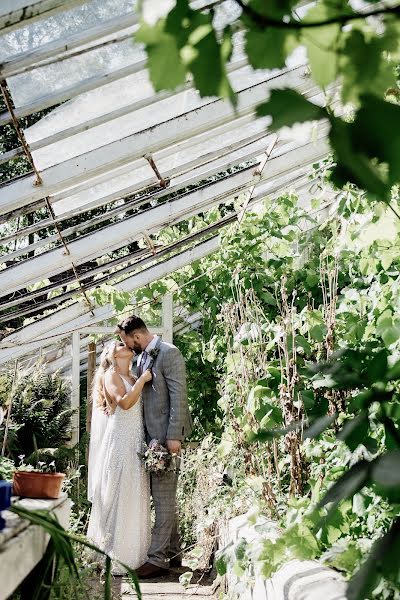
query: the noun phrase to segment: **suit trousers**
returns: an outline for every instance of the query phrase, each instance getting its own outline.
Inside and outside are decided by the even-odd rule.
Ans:
[[[169,568],[169,559],[180,553],[180,546],[178,528],[177,506],[176,497],[178,478],[178,473],[172,472],[166,472],[160,475],[151,475],[151,493],[155,510],[155,523],[152,532],[151,544],[148,553],[148,562],[160,567],[165,568]]]

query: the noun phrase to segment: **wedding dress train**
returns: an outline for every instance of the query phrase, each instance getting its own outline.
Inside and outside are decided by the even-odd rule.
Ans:
[[[120,561],[134,570],[145,562],[151,539],[150,504],[150,493],[149,478],[137,453],[141,451],[144,440],[142,398],[127,411],[118,406],[111,416],[103,416],[99,408],[93,407],[93,429],[91,436],[89,459],[89,498],[92,502],[92,506],[87,536],[97,546],[113,559],[113,574],[124,574],[124,569],[116,561]],[[123,378],[127,393],[133,387]]]

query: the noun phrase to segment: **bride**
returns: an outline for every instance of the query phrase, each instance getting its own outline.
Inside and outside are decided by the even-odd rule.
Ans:
[[[142,448],[144,437],[141,394],[144,384],[152,379],[151,372],[147,370],[136,381],[129,368],[134,353],[126,346],[113,341],[104,348],[95,376],[92,394],[93,404],[91,434],[89,456],[88,496],[92,506],[87,536],[97,546],[113,559],[113,574],[125,574],[120,562],[135,570],[145,561],[151,538],[149,479],[137,454]]]

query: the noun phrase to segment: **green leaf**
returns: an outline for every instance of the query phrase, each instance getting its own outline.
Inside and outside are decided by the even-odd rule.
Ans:
[[[340,32],[340,26],[336,24],[332,24],[327,26],[315,28],[303,28],[301,38],[306,47],[313,80],[319,85],[323,87],[334,81],[337,75],[337,52],[336,48]],[[304,17],[304,22],[314,22],[323,21],[336,16],[340,13],[343,14],[343,8],[338,9],[334,4],[326,3],[320,1],[309,9]]]
[[[337,186],[342,187],[349,182],[353,183],[360,188],[368,191],[379,200],[388,200],[390,190],[379,171],[378,167],[369,160],[365,153],[356,149],[352,131],[351,124],[345,123],[337,118],[331,117],[331,129],[329,137],[331,145],[335,155],[336,166],[332,168],[331,179]]]
[[[387,350],[382,350],[377,353],[369,363],[367,373],[369,383],[374,383],[377,381],[383,381],[385,377],[387,369],[388,364],[387,359]]]
[[[351,127],[352,136],[356,150],[364,153],[370,159],[377,159],[382,163],[386,163],[389,168],[389,172],[388,185],[390,186],[400,181],[400,163],[399,159],[400,151],[400,106],[385,101],[373,95],[363,95],[361,98],[362,104]]]
[[[163,31],[163,21],[159,21],[154,28],[145,23],[142,23],[135,37],[137,41],[145,43],[148,60],[147,65],[149,70],[150,78],[156,92],[165,89],[174,89],[185,82],[186,78],[186,70],[182,62],[176,40],[172,35],[168,34]]]
[[[325,325],[321,325],[317,324],[310,328],[309,332],[311,337],[317,342],[323,342],[326,331],[326,327]]]
[[[224,576],[227,572],[227,563],[224,557],[225,556],[221,556],[216,559],[216,564],[215,562],[217,572],[220,576]]]
[[[319,274],[315,273],[311,271],[308,271],[307,274],[306,281],[307,285],[311,288],[315,287],[319,282],[320,278]],[[320,201],[318,198],[318,203],[319,205]]]
[[[305,410],[307,411],[313,407],[315,399],[313,390],[306,389],[301,391],[301,395]]]
[[[391,327],[384,330],[382,334],[382,338],[384,342],[386,347],[389,347],[396,342],[397,342],[400,337],[400,322],[397,318],[393,323]]]
[[[377,320],[377,331],[378,335],[382,335],[384,331],[392,326],[392,318],[393,312],[389,309],[387,309],[382,312]]]
[[[340,571],[344,571],[346,573],[351,573],[354,569],[354,565],[358,564],[362,558],[362,553],[361,551],[354,541],[350,540],[350,541],[346,543],[346,549],[342,552],[329,560],[329,565]]]
[[[269,129],[276,130],[284,126],[291,126],[297,123],[313,120],[319,120],[326,117],[326,111],[322,108],[312,103],[306,99],[300,94],[294,90],[286,88],[287,89],[280,89],[272,90],[268,101],[262,104],[257,107],[257,116],[263,116],[270,115],[272,118],[272,124]]]
[[[210,15],[204,15],[196,12],[196,16],[191,19],[191,25],[193,29],[189,37],[187,46],[183,47],[181,51],[181,55],[186,66],[193,74],[195,84],[201,95],[202,96],[218,96],[234,100],[234,94],[226,74],[224,59],[221,53],[222,49],[217,40],[215,32],[213,28]],[[212,77],[210,77],[210,68],[212,73]],[[227,41],[225,38],[225,46]]]
[[[287,57],[295,48],[298,43],[298,38],[292,31],[278,28],[278,27],[264,29],[260,30],[253,28],[248,30],[246,36],[246,52],[251,66],[256,69],[264,69],[283,68]]]
[[[394,450],[384,454],[373,462],[371,473],[371,477],[376,483],[385,488],[400,487],[400,450]]]
[[[387,533],[375,542],[370,553],[368,558],[351,579],[348,586],[346,596],[348,600],[364,600],[371,597],[373,591],[382,575],[398,583],[399,570],[400,540],[400,519],[396,519]]]
[[[392,366],[389,370],[387,374],[386,378],[388,381],[392,380],[396,380],[400,379],[400,361],[399,361]]]
[[[371,32],[363,31],[359,28],[353,28],[349,32],[339,55],[339,67],[342,78],[342,98],[344,103],[351,102],[357,103],[363,94],[370,93],[378,96],[383,96],[387,88],[395,84],[395,70],[385,55],[386,50],[392,51],[398,49],[398,39],[394,41],[392,36],[376,35],[371,35]],[[397,30],[397,39],[400,36]]]
[[[275,426],[282,423],[282,416],[281,409],[269,403],[264,402],[259,410],[255,411],[255,417],[260,423],[261,428],[267,428]]]
[[[312,353],[312,348],[310,344],[306,339],[305,337],[301,335],[297,335],[295,339],[296,345],[297,346],[301,348],[309,355]]]
[[[234,446],[231,438],[226,436],[227,437],[223,438],[218,446],[218,451],[219,455],[223,458],[229,455],[233,449]]]
[[[368,433],[369,427],[368,413],[364,410],[354,418],[345,422],[344,426],[337,435],[337,439],[344,441],[352,452],[360,445],[363,443]]]
[[[262,300],[268,304],[275,306],[276,304],[276,300],[272,293],[268,290],[264,290],[262,293]]]
[[[322,433],[334,422],[337,417],[336,413],[333,415],[326,415],[320,418],[313,422],[311,426],[305,431],[303,435],[304,439],[311,438],[316,438]]]
[[[363,488],[367,481],[370,465],[367,461],[362,460],[349,469],[343,476],[330,487],[319,505],[324,506],[331,503],[335,506],[342,500],[350,497]]]

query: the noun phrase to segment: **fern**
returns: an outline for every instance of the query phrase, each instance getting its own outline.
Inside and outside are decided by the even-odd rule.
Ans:
[[[11,428],[13,436],[9,442],[8,446],[14,456],[21,454],[28,456],[34,452],[34,437],[38,448],[55,448],[65,443],[71,430],[71,417],[74,412],[70,407],[70,389],[68,384],[62,379],[58,373],[52,374],[46,373],[44,365],[40,363],[18,374],[12,397]],[[0,403],[7,403],[6,396],[10,393],[13,373],[1,376],[0,383]]]

